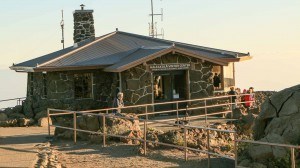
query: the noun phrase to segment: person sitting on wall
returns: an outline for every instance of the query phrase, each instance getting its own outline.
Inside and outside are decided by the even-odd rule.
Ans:
[[[213,78],[213,83],[215,91],[217,89],[219,89],[221,81],[219,76],[216,72]]]
[[[237,96],[238,95],[237,92],[236,92],[234,87],[230,87],[230,92],[229,90],[228,95],[235,95],[230,97],[231,101],[232,104],[233,102],[232,106],[232,110],[236,108],[236,104]]]
[[[124,107],[123,97],[123,93],[122,92],[118,92],[117,96],[114,100],[113,104],[113,108],[120,108],[118,109],[114,109],[113,112],[113,113],[117,114],[115,113],[121,113],[121,108]]]

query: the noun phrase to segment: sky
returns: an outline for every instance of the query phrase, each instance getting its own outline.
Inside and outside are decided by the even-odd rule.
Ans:
[[[280,90],[300,83],[299,73],[300,69],[300,0],[251,0],[245,1],[235,0],[154,0],[154,12],[158,13],[162,7],[164,12],[163,22],[159,17],[155,18],[159,29],[164,28],[165,39],[189,43],[197,45],[247,53],[248,51],[254,58],[249,61],[236,63],[236,87],[245,88],[252,86],[257,90]],[[60,23],[61,19],[61,10],[64,10],[65,34],[65,46],[73,46],[73,11],[80,8],[80,4],[86,4],[85,9],[94,9],[94,15],[96,36],[100,36],[119,29],[119,30],[148,36],[148,24],[150,20],[149,14],[151,10],[150,0],[42,0],[1,0],[1,6],[0,15],[1,19],[0,34],[0,80],[1,84],[0,91],[0,100],[10,98],[26,96],[26,83],[27,77],[26,73],[17,73],[8,69],[12,64],[21,62],[56,51],[62,48]]]

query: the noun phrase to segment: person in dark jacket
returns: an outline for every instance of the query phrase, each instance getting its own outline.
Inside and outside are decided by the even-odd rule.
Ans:
[[[213,78],[213,81],[214,89],[219,89],[221,81],[220,78],[216,72]]]
[[[237,92],[236,92],[234,87],[231,87],[229,93],[228,91],[228,95],[234,95],[230,97],[232,98],[229,99],[231,99],[231,103],[233,103],[232,106],[232,110],[236,108],[236,104],[237,96],[238,95]]]

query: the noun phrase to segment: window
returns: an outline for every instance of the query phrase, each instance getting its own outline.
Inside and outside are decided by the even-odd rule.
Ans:
[[[76,99],[87,98],[92,98],[92,74],[90,73],[86,73],[82,74],[74,74],[74,96]]]
[[[42,96],[43,98],[47,98],[47,74],[43,73],[42,76],[43,74],[43,81],[42,92]]]

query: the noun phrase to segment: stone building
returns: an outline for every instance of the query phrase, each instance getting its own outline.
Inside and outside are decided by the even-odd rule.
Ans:
[[[28,115],[32,116],[48,107],[77,110],[110,107],[113,99],[118,91],[124,92],[124,97],[125,105],[130,105],[199,98],[213,95],[214,89],[212,82],[213,73],[219,73],[221,77],[221,90],[225,90],[229,87],[235,85],[234,63],[250,59],[249,53],[242,53],[223,50],[205,47],[173,41],[161,39],[119,31],[118,30],[99,37],[94,37],[95,33],[93,15],[93,10],[85,10],[83,9],[74,11],[74,45],[64,49],[51,53],[9,67],[18,72],[25,72],[28,74],[27,91],[27,99],[25,105]]]

